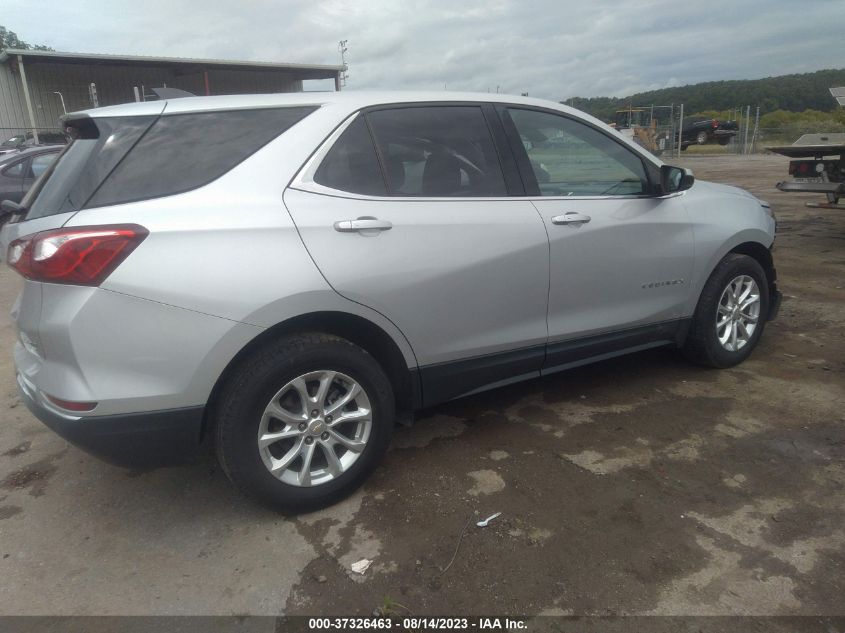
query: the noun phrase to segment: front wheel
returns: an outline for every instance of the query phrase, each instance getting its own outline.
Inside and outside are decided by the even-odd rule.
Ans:
[[[734,366],[747,358],[757,344],[762,334],[769,307],[768,284],[765,272],[757,261],[749,256],[731,253],[721,260],[706,283],[699,300],[683,350],[684,354],[692,361],[709,366],[723,368]]]
[[[697,134],[696,139],[697,144],[702,145],[706,144],[709,138],[707,132],[702,131]]]
[[[281,512],[292,513],[318,509],[339,500],[354,491],[377,465],[387,449],[394,423],[394,401],[390,383],[377,361],[364,350],[345,340],[331,335],[316,333],[282,337],[258,349],[236,369],[224,385],[214,418],[218,459],[229,478],[248,495]]]

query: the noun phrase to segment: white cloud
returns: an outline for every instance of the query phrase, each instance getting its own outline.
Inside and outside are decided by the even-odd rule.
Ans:
[[[338,63],[337,41],[348,38],[350,72],[349,89],[460,89],[522,93],[558,100],[572,96],[625,95],[639,90],[711,80],[759,77],[842,65],[841,26],[845,21],[845,3],[834,0],[752,0],[741,3],[725,0],[691,3],[666,0],[614,1],[494,0],[458,3],[453,0],[355,1],[259,0],[209,3],[205,0],[78,0],[72,4],[55,0],[3,0],[2,23],[25,40],[69,51],[326,63]]]

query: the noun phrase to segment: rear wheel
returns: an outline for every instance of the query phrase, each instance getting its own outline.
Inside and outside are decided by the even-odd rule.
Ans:
[[[246,493],[272,508],[284,512],[301,512],[326,506],[348,495],[360,485],[380,461],[388,445],[394,422],[394,404],[390,383],[378,363],[364,350],[343,339],[325,334],[303,334],[280,339],[257,351],[237,368],[224,386],[215,418],[217,457],[230,479]]]
[[[760,264],[754,258],[738,254],[729,254],[719,262],[704,287],[683,350],[688,358],[700,364],[721,368],[733,366],[745,360],[751,353],[762,335],[769,304],[767,277]]]
[[[697,144],[702,145],[706,144],[708,140],[708,136],[707,132],[703,131],[699,131],[696,137],[696,140]]]

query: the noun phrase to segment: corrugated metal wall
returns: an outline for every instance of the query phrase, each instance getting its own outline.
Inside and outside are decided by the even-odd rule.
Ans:
[[[233,70],[209,70],[209,77],[210,92],[214,95],[264,93],[289,92],[297,92],[302,90],[302,82],[285,73],[270,73],[263,71]]]
[[[205,92],[205,83],[202,71],[196,68],[176,69],[152,67],[48,63],[28,63],[24,61],[37,128],[42,129],[57,128],[62,111],[61,100],[55,92],[61,92],[68,112],[93,108],[89,90],[90,83],[96,84],[99,105],[103,106],[134,102],[133,86],[143,86],[147,94],[152,94],[150,88],[165,86],[179,88],[202,96]],[[283,92],[302,91],[302,82],[283,72],[275,72],[229,69],[208,71],[210,91],[214,95]],[[13,132],[28,128],[29,124],[19,73],[11,70],[11,63],[0,65],[0,128],[12,128],[0,131],[0,136],[8,137]]]
[[[19,77],[11,71],[9,65],[0,65],[0,135],[5,140],[20,131],[21,127],[26,126],[28,121],[25,110],[25,106]]]

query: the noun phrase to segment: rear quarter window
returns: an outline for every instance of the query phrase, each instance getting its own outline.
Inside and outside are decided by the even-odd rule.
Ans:
[[[218,178],[315,110],[315,106],[191,113],[161,116],[110,174],[85,206],[94,207],[123,203],[177,194],[203,186]]]

